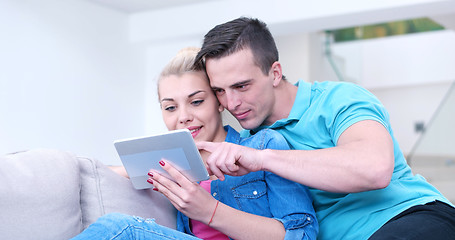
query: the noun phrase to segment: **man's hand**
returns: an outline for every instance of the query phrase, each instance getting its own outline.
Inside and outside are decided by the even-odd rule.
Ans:
[[[235,176],[241,176],[251,172],[262,170],[262,164],[261,151],[255,149],[242,146],[226,142],[208,142],[202,141],[195,143],[199,150],[203,150],[211,153],[207,160],[208,170],[220,180],[224,180],[224,174]]]

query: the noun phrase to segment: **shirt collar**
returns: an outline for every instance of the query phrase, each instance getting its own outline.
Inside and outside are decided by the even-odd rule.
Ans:
[[[227,132],[226,138],[225,141],[228,142],[236,144],[240,144],[240,135],[235,129],[228,125],[224,126],[224,128]]]
[[[278,120],[270,126],[266,126],[262,125],[255,129],[250,130],[250,134],[253,134],[264,128],[271,128],[273,129],[278,128],[287,124],[291,121],[295,120],[299,120],[304,113],[310,106],[311,90],[311,83],[305,82],[302,80],[300,80],[295,84],[298,88],[295,100],[292,108],[287,118],[282,119]]]

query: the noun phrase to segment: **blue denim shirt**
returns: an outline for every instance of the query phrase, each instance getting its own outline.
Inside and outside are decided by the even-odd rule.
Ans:
[[[309,192],[306,186],[287,180],[269,172],[261,171],[256,172],[252,172],[243,176],[226,176],[225,181],[215,180],[211,182],[211,193],[214,198],[227,205],[236,209],[253,214],[276,219],[282,223],[286,231],[285,239],[302,239],[315,240],[318,232],[318,225]],[[273,130],[267,129],[262,130],[253,136],[246,138],[240,138],[239,133],[229,126],[226,126],[227,134],[225,141],[232,143],[257,149],[264,149],[268,148],[282,150],[290,149],[284,138],[280,134]],[[192,234],[190,227],[189,218],[178,211],[177,222],[177,230]]]

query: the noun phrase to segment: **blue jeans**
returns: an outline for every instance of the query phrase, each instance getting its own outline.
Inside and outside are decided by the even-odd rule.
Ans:
[[[162,226],[156,223],[154,219],[146,219],[118,213],[110,213],[101,217],[81,233],[72,239],[73,240],[95,239],[104,240],[141,240],[150,239],[167,240],[171,239],[194,240],[200,240],[199,238]]]

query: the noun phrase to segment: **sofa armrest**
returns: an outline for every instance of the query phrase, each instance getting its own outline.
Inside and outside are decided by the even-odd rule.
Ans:
[[[80,182],[78,160],[74,155],[61,151],[45,149],[35,149],[33,150],[0,156],[0,239],[13,239],[17,240],[26,239],[67,239],[79,233],[82,229],[80,202]]]

